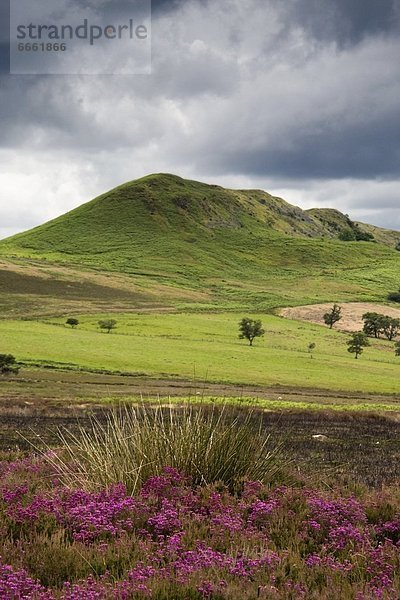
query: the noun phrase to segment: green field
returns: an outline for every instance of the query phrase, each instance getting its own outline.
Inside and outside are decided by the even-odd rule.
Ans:
[[[239,384],[276,385],[382,393],[398,393],[399,359],[395,357],[392,343],[376,340],[357,362],[347,351],[346,342],[348,335],[316,325],[292,321],[269,315],[255,315],[262,319],[266,332],[265,337],[256,341],[252,348],[244,341],[238,339],[238,315],[228,313],[216,314],[197,314],[111,315],[118,320],[118,328],[110,334],[98,331],[97,321],[107,315],[92,315],[79,317],[81,323],[78,329],[73,330],[65,326],[63,318],[43,321],[0,321],[1,351],[13,353],[20,361],[35,364],[134,373],[156,377],[170,377]],[[317,346],[312,360],[307,350],[309,342],[315,342]]]

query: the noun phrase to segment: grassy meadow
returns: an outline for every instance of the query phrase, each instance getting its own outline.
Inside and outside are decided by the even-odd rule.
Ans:
[[[249,347],[247,341],[238,339],[238,313],[117,314],[79,315],[79,328],[73,329],[65,325],[65,317],[42,320],[0,320],[0,332],[3,351],[15,354],[19,361],[32,365],[49,365],[87,370],[101,370],[111,372],[122,372],[153,377],[180,378],[190,380],[266,386],[274,385],[394,394],[398,393],[399,358],[394,355],[393,343],[381,340],[374,341],[357,362],[347,351],[347,334],[309,323],[293,321],[267,314],[251,315],[262,320],[266,333],[264,337],[256,340],[253,347]],[[117,319],[117,328],[109,334],[98,329],[98,321],[108,317]],[[314,342],[316,346],[312,359],[308,351],[309,342]]]

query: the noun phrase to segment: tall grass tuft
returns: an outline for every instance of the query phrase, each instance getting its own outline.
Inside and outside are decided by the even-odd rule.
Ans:
[[[79,486],[87,490],[123,482],[130,494],[134,494],[149,477],[160,474],[165,466],[172,467],[191,478],[195,484],[203,485],[221,481],[232,490],[245,478],[265,483],[273,481],[281,471],[282,463],[279,446],[271,447],[270,436],[262,426],[261,418],[257,427],[253,411],[234,413],[225,407],[195,406],[187,403],[181,407],[145,406],[122,405],[107,412],[103,418],[92,416],[89,428],[81,426],[76,434],[63,429],[58,432],[63,449],[62,453],[47,453],[48,458],[56,468],[64,484],[70,487]]]

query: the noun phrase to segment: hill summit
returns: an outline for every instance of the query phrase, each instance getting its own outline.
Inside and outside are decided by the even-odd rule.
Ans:
[[[352,280],[350,287],[353,291],[362,289],[368,272],[370,281],[376,271],[378,286],[392,285],[392,264],[398,265],[400,254],[394,250],[400,239],[400,233],[352,222],[349,217],[335,210],[323,209],[303,210],[261,190],[234,190],[189,180],[171,174],[153,174],[120,186],[50,222],[0,242],[0,258],[31,260],[118,272],[146,280],[186,288],[216,292],[223,286],[225,292],[230,289],[230,298],[246,296],[250,305],[253,294],[258,297],[273,286],[276,304],[287,304],[292,294],[293,277],[305,284],[306,278],[311,278],[303,299],[325,299],[329,288],[339,289],[337,278]],[[326,295],[316,292],[323,282]]]
[[[44,252],[86,255],[93,253],[110,251],[119,247],[143,241],[143,236],[163,235],[166,231],[183,234],[195,233],[212,238],[214,231],[226,229],[258,228],[268,229],[287,236],[310,238],[377,241],[393,246],[400,238],[400,232],[392,232],[368,225],[354,223],[345,215],[334,209],[319,209],[303,210],[261,190],[234,190],[189,180],[170,174],[154,174],[119,186],[70,212],[43,225],[0,242],[1,246],[39,253]]]

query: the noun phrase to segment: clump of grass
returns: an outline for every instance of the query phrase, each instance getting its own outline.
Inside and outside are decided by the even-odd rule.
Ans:
[[[65,486],[89,489],[123,483],[131,494],[135,493],[149,477],[160,474],[165,466],[173,467],[190,478],[195,485],[222,482],[233,491],[243,478],[266,483],[273,481],[282,471],[283,462],[279,445],[271,443],[270,436],[262,426],[262,421],[257,427],[253,411],[233,413],[226,407],[195,406],[187,403],[180,407],[122,405],[109,411],[101,418],[97,416],[91,417],[89,428],[80,426],[76,434],[66,430],[59,430],[58,435],[63,448],[63,453],[46,453],[47,457],[56,468]]]

